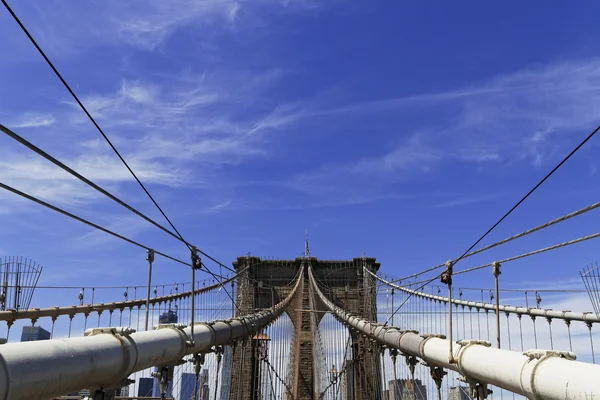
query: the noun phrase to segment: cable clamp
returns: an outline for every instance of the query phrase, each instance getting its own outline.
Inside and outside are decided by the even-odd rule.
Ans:
[[[441,283],[448,285],[451,285],[452,283],[453,265],[453,261],[448,261],[444,264],[446,265],[446,269],[440,276]]]
[[[434,338],[446,339],[446,335],[442,334],[424,334],[419,336],[425,339]]]
[[[146,260],[151,263],[154,262],[155,254],[155,253],[154,249],[148,249],[147,252],[147,256]]]
[[[101,328],[93,328],[87,329],[84,333],[84,337],[91,336],[102,334],[108,334],[124,336],[128,336],[132,333],[136,332],[136,330],[132,328],[126,327],[103,327]]]
[[[533,349],[527,351],[522,354],[526,356],[531,360],[536,359],[548,358],[551,357],[558,357],[573,361],[576,360],[576,355],[574,352],[566,351],[549,350],[537,349]]]
[[[459,345],[465,347],[463,346],[476,345],[480,345],[486,347],[491,347],[491,342],[483,340],[478,340],[470,339],[468,340],[460,340],[456,342]]]
[[[417,334],[420,332],[416,330],[400,330],[400,333],[405,334],[410,333]]]
[[[201,259],[198,255],[198,249],[194,246],[192,246],[191,251],[192,268],[198,270],[202,269],[202,264]]]
[[[155,326],[154,325],[154,330],[158,330],[170,328],[182,331],[187,327],[185,324],[167,323],[165,324],[159,324]]]
[[[497,261],[496,261],[492,263],[492,272],[494,276],[495,277],[497,278],[501,273],[500,266],[501,268],[501,264]]]

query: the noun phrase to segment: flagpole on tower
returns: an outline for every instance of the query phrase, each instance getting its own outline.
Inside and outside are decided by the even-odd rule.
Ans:
[[[307,258],[310,254],[309,248],[308,233],[308,229],[306,229],[305,249],[305,256],[307,256]]]

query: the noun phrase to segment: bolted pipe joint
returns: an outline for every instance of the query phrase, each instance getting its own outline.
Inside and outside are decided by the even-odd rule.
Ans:
[[[136,330],[132,328],[126,327],[101,327],[97,328],[90,328],[84,331],[84,337],[97,335],[100,334],[108,334],[124,336],[130,336],[131,334],[136,332]]]

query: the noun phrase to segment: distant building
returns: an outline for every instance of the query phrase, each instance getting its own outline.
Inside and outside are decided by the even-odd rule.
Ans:
[[[389,381],[389,400],[427,400],[427,393],[426,386],[422,384],[421,379],[415,379],[414,381],[406,379],[400,379]]]
[[[209,381],[209,373],[208,369],[203,369],[200,374],[198,387],[199,389],[199,400],[210,400]]]
[[[220,400],[230,400],[231,384],[232,357],[232,350],[231,346],[225,346],[224,348],[220,378],[222,382],[220,385]]]
[[[468,393],[469,393],[469,389],[467,387],[463,386],[458,386],[456,387],[450,387],[448,391],[448,400],[470,400],[471,398]]]
[[[124,386],[126,387],[123,387],[116,389],[115,394],[117,396],[125,397],[129,397],[129,386]]]
[[[177,323],[178,322],[178,318],[176,312],[171,310],[168,310],[160,315],[159,318],[159,324]]]
[[[180,400],[189,400],[193,399],[194,390],[195,384],[195,374],[191,373],[182,373],[180,383]]]
[[[46,340],[50,339],[51,334],[40,326],[24,326],[22,332],[21,338],[21,342],[31,341]]]
[[[138,385],[138,397],[152,397],[153,395],[153,390],[155,379],[153,378],[139,378]]]

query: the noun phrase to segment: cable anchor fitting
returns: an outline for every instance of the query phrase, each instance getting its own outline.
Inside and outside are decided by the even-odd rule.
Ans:
[[[439,392],[441,389],[442,382],[445,375],[447,375],[447,374],[442,367],[434,366],[430,366],[430,375],[436,386]]]
[[[154,262],[155,254],[155,253],[154,249],[147,249],[147,256],[146,260],[151,263]]]
[[[408,365],[411,376],[414,381],[415,366],[418,364],[418,361],[416,357],[414,356],[406,356],[406,364]]]
[[[452,285],[453,264],[453,262],[452,261],[448,261],[444,264],[446,265],[446,270],[441,274],[440,278],[442,283],[448,285]]]
[[[200,270],[202,268],[202,264],[201,259],[198,255],[198,249],[194,246],[192,246],[191,251],[192,268],[196,270]]]
[[[494,276],[495,277],[497,278],[501,273],[501,268],[500,270],[501,264],[497,261],[496,261],[492,263],[492,272]]]

